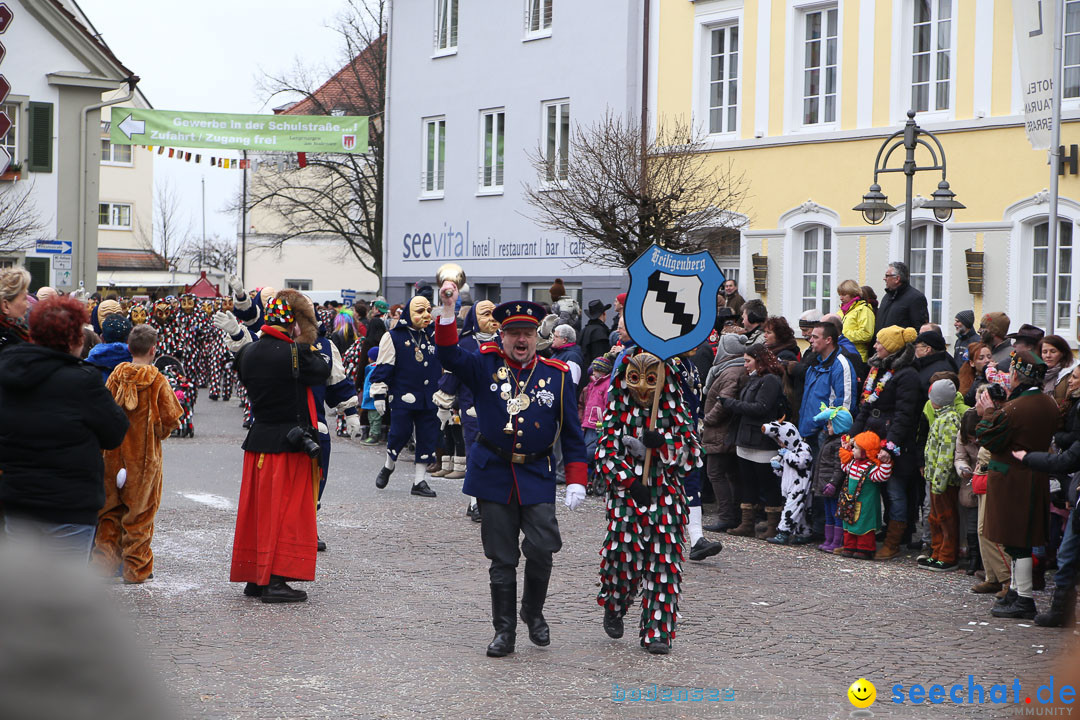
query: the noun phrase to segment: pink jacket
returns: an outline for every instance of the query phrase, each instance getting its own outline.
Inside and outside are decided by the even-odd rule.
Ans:
[[[607,396],[611,378],[605,375],[601,380],[591,380],[583,389],[579,404],[579,417],[581,421],[583,430],[597,430],[603,418],[608,404]]]

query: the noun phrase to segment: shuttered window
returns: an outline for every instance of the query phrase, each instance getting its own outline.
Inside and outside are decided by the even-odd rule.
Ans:
[[[53,103],[30,102],[28,110],[28,126],[29,136],[28,159],[28,170],[32,172],[52,172],[53,162]]]

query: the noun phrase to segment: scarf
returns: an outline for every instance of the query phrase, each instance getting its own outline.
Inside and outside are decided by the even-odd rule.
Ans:
[[[6,316],[0,315],[0,329],[8,332],[16,336],[22,341],[29,342],[30,338],[28,327],[24,318],[19,318],[13,319]]]
[[[712,385],[722,372],[730,367],[743,366],[745,362],[743,355],[728,355],[720,359],[716,360],[709,370],[703,390],[703,395],[707,396]]]
[[[840,308],[842,313],[845,314],[859,301],[859,297],[854,297],[846,303],[843,303]]]

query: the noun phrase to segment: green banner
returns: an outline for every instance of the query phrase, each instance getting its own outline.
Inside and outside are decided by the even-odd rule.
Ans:
[[[154,110],[134,108],[113,108],[110,141],[115,144],[217,149],[325,153],[366,153],[368,149],[368,117],[265,115],[242,115]]]

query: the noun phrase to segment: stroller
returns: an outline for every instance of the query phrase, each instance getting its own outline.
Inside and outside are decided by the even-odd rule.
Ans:
[[[198,395],[198,390],[194,382],[187,376],[183,364],[175,357],[168,355],[161,355],[155,361],[155,367],[166,376],[184,412],[178,428],[172,432],[171,437],[194,438],[193,411]]]

